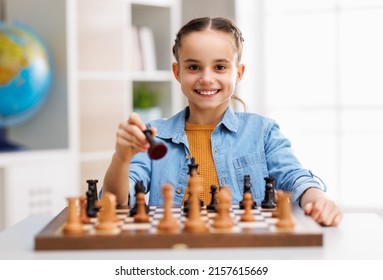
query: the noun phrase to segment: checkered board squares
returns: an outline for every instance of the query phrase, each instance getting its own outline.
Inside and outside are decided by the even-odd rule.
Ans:
[[[275,230],[275,225],[278,220],[276,218],[272,218],[272,212],[268,210],[263,210],[259,208],[251,210],[255,218],[255,222],[241,222],[240,218],[244,211],[243,209],[240,209],[238,205],[233,205],[231,209],[231,215],[235,225],[230,229],[216,229],[212,226],[214,218],[216,215],[215,211],[207,210],[205,206],[202,208],[200,213],[202,221],[206,222],[206,223],[210,232],[216,232],[225,231],[238,232],[242,229],[263,229],[272,231]],[[121,230],[133,230],[138,229],[143,230],[147,230],[151,233],[157,233],[157,228],[159,221],[164,216],[164,209],[156,206],[150,206],[148,215],[150,216],[149,223],[134,223],[134,218],[129,216],[129,210],[118,211],[118,217],[122,219]],[[187,217],[180,206],[172,209],[172,214],[179,222],[181,232],[187,219]]]
[[[35,238],[35,250],[70,250],[113,249],[129,249],[188,248],[248,247],[323,246],[323,235],[321,227],[308,216],[306,216],[301,208],[294,206],[292,210],[295,227],[291,229],[280,229],[275,226],[277,219],[272,217],[272,210],[258,208],[252,210],[256,220],[252,222],[241,222],[240,218],[244,211],[240,209],[238,205],[233,205],[230,210],[234,221],[234,226],[229,229],[217,229],[212,226],[216,213],[203,207],[201,211],[201,219],[207,223],[208,231],[204,233],[191,233],[182,231],[187,218],[181,207],[173,207],[172,212],[179,224],[179,233],[165,233],[157,231],[157,226],[164,213],[164,208],[155,206],[149,206],[149,223],[134,223],[134,218],[129,216],[129,209],[116,209],[117,216],[120,220],[116,231],[112,234],[103,234],[95,231],[95,226],[98,222],[97,218],[92,219],[92,224],[85,226],[86,231],[76,236],[63,234],[62,230],[67,218],[67,208],[57,215]]]

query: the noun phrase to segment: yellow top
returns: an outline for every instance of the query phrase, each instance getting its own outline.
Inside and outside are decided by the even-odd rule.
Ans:
[[[213,158],[212,153],[211,139],[211,135],[215,127],[214,125],[198,125],[186,123],[185,130],[188,140],[191,156],[195,159],[195,163],[199,165],[198,169],[200,177],[202,178],[203,191],[200,193],[199,197],[203,200],[205,204],[209,204],[211,199],[210,188],[212,184],[219,186],[219,182]],[[186,190],[184,200],[186,199],[188,195]]]

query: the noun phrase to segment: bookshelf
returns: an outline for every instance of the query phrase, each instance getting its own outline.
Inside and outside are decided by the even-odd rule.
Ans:
[[[33,26],[47,43],[53,54],[55,66],[55,83],[50,97],[43,109],[34,119],[23,125],[8,130],[10,139],[28,146],[29,150],[15,153],[0,153],[0,230],[9,226],[34,213],[43,213],[55,214],[66,204],[65,197],[69,195],[77,195],[84,192],[87,179],[98,179],[101,187],[104,174],[114,151],[115,135],[119,123],[127,118],[133,111],[133,90],[143,84],[156,95],[156,106],[161,109],[161,117],[169,117],[183,108],[186,103],[177,83],[171,72],[172,53],[171,49],[175,35],[181,24],[181,1],[177,0],[63,0],[59,1],[43,0],[26,1],[22,0],[5,0],[3,10],[6,21],[21,20]],[[151,32],[154,43],[155,67],[149,70],[133,68],[134,57],[132,34],[133,26],[144,27]],[[40,205],[38,210],[31,205]]]
[[[160,117],[168,117],[181,109],[185,103],[171,72],[171,65],[172,59],[171,48],[175,35],[181,24],[180,1],[176,0],[126,0],[116,1],[94,0],[79,0],[76,7],[77,37],[78,62],[76,84],[79,110],[79,145],[80,183],[90,178],[98,178],[102,186],[102,178],[113,154],[115,139],[115,133],[120,122],[127,119],[128,115],[134,111],[133,91],[144,84],[156,97],[157,102],[156,107],[160,108]],[[141,61],[147,58],[153,58],[148,61]]]

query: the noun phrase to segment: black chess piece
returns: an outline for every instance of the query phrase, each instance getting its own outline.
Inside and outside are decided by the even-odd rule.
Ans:
[[[97,206],[98,196],[97,186],[98,180],[94,180],[92,179],[86,181],[88,184],[88,189],[86,193],[86,199],[87,203],[86,208],[86,212],[89,218],[90,217],[95,217],[97,216],[97,212],[101,209],[99,208],[101,207]]]
[[[150,145],[150,147],[148,151],[148,154],[151,159],[156,160],[161,159],[167,152],[167,148],[165,144],[161,142],[156,142],[153,138],[152,131],[149,129],[147,129],[142,132],[145,134],[146,138]]]
[[[92,194],[93,193],[95,201],[99,200],[98,199],[98,193],[97,186],[98,180],[95,180],[91,179],[86,181],[88,184],[88,190],[91,190]]]
[[[215,212],[217,203],[216,197],[217,191],[217,186],[215,185],[211,185],[210,190],[211,190],[210,194],[211,192],[211,201],[209,205],[207,205],[207,209],[210,210],[214,210]]]
[[[135,185],[135,195],[137,198],[137,194],[140,193],[144,193],[145,191],[145,187],[143,183],[143,181],[138,181]],[[135,204],[133,207],[132,207],[129,213],[129,216],[134,217],[132,216],[136,215],[138,209],[137,200]],[[149,207],[145,202],[145,209],[146,213],[149,213]]]
[[[185,214],[187,214],[189,209],[188,204],[188,202],[190,198],[190,193],[188,193],[188,195],[187,199],[184,200],[182,209]]]
[[[191,158],[191,162],[192,163],[188,164],[189,172],[188,171],[189,176],[193,175],[194,174],[199,174],[198,169],[199,165],[195,162],[195,158],[193,157]]]
[[[271,209],[276,208],[275,193],[275,177],[266,177],[264,178],[266,182],[265,185],[265,194],[264,199],[261,204],[262,208],[269,209]]]
[[[251,193],[251,184],[250,175],[245,175],[244,178],[244,190],[243,194],[247,193]],[[240,210],[245,208],[243,198],[239,203]],[[256,205],[256,201],[253,201],[252,205],[252,209],[255,209],[257,204]]]
[[[93,218],[97,216],[97,213],[98,209],[96,206],[96,202],[94,194],[91,190],[88,190],[86,193],[87,204],[86,205],[86,213],[88,217],[92,217]]]

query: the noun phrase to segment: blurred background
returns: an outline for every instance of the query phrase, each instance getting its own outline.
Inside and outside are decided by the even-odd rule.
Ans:
[[[379,159],[383,158],[383,2],[375,0],[92,0],[0,0],[0,148],[0,227],[0,231],[31,215],[55,215],[66,205],[66,196],[83,194],[87,188],[86,179],[97,179],[99,188],[113,152],[115,135],[118,124],[135,110],[147,120],[159,117],[169,117],[183,108],[186,102],[171,72],[172,55],[171,48],[177,30],[190,19],[202,16],[222,16],[232,18],[242,30],[245,41],[243,62],[246,66],[245,75],[236,92],[248,104],[248,111],[262,114],[277,120],[283,132],[292,142],[293,147],[302,164],[325,182],[330,196],[346,211],[375,212],[383,216],[382,187],[378,181],[382,166]],[[8,101],[16,104],[12,112]],[[21,93],[16,90],[29,85]],[[41,88],[36,86],[44,83],[47,87]]]

